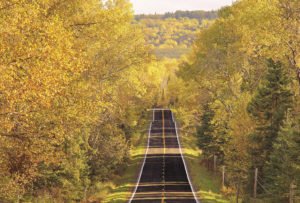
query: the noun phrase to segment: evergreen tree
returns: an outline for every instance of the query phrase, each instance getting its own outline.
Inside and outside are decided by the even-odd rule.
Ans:
[[[300,160],[299,156],[300,142],[300,120],[292,119],[287,119],[284,125],[281,129],[276,140],[273,145],[273,151],[270,156],[270,161],[267,163],[265,172],[266,176],[266,180],[267,186],[274,194],[279,194],[280,197],[289,192],[290,184],[292,183],[300,187]]]
[[[197,130],[198,140],[198,144],[199,148],[203,150],[204,157],[205,156],[209,156],[212,151],[211,147],[210,147],[213,141],[212,132],[213,134],[214,127],[212,123],[211,122],[214,116],[214,112],[213,111],[207,103],[204,107],[204,112],[201,118],[201,125]]]
[[[252,147],[251,151],[253,158],[253,166],[257,167],[261,170],[269,159],[270,154],[273,149],[273,144],[277,137],[280,129],[286,116],[287,110],[291,107],[292,101],[292,94],[289,88],[289,80],[287,76],[281,63],[279,62],[274,62],[271,58],[268,62],[268,69],[264,80],[258,90],[256,94],[248,106],[248,111],[253,118],[256,123],[256,130],[251,136]]]
[[[201,125],[197,130],[198,140],[198,144],[199,148],[203,150],[203,155],[207,158],[211,157],[215,154],[218,158],[218,162],[223,162],[224,154],[224,146],[227,142],[227,137],[226,132],[223,127],[224,126],[219,126],[214,124],[215,113],[214,111],[210,106],[210,104],[206,104],[205,106],[204,104],[204,112],[201,118]]]

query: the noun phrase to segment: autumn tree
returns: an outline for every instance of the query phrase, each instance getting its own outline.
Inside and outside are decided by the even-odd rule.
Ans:
[[[189,98],[198,98],[197,102],[193,103],[193,109],[204,109],[200,114],[206,115],[205,106],[209,100],[209,106],[213,111],[213,118],[209,123],[213,124],[214,130],[209,133],[216,137],[221,135],[226,136],[227,144],[223,145],[225,165],[228,173],[228,186],[236,189],[240,188],[243,193],[253,193],[247,182],[252,182],[253,167],[257,166],[262,169],[270,159],[274,144],[289,108],[293,107],[293,115],[299,115],[299,94],[298,77],[295,73],[299,59],[298,44],[299,35],[296,34],[299,26],[299,18],[295,11],[300,9],[298,1],[288,0],[277,0],[267,1],[246,0],[235,2],[232,6],[221,9],[216,20],[200,31],[193,45],[193,52],[181,64],[178,74],[186,86],[193,85]],[[191,103],[180,97],[182,108],[191,109]],[[194,120],[199,126],[203,123],[208,124],[195,115]],[[268,58],[275,60],[269,62],[269,66],[265,65]],[[208,144],[202,148],[210,147]],[[207,144],[204,139],[203,145]],[[264,182],[266,177],[262,176]],[[266,172],[263,169],[262,174]],[[296,122],[292,117],[293,122]]]
[[[0,38],[1,45],[0,50],[0,90],[1,96],[0,123],[0,175],[0,199],[4,201],[31,200],[35,197],[46,195],[58,201],[79,201],[86,197],[88,189],[97,181],[107,180],[121,164],[126,166],[130,144],[130,135],[135,129],[140,119],[140,112],[156,100],[151,98],[155,93],[159,80],[158,72],[153,73],[153,68],[148,65],[151,59],[141,30],[131,22],[133,18],[130,4],[124,0],[106,1],[106,3],[94,0],[84,1],[69,0],[65,1],[0,1],[0,23],[1,27]],[[157,79],[151,81],[148,77]],[[102,146],[106,146],[104,151]]]

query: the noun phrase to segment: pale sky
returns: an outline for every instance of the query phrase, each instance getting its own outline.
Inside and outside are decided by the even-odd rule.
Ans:
[[[136,14],[143,14],[141,13],[147,14],[152,13],[150,14],[159,13],[172,12],[178,10],[216,10],[224,6],[232,4],[233,0],[131,0],[132,3]]]

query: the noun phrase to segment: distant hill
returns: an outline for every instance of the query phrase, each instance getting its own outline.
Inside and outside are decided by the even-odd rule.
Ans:
[[[172,13],[144,15],[136,15],[135,18],[138,24],[142,25],[144,29],[148,43],[152,45],[155,50],[156,55],[159,57],[178,58],[189,51],[192,44],[195,38],[197,33],[199,33],[200,29],[208,24],[213,19],[217,18],[217,11],[177,11]]]
[[[135,18],[136,20],[147,19],[161,19],[174,18],[178,19],[182,18],[197,19],[201,24],[202,20],[216,19],[218,15],[218,11],[204,11],[200,10],[192,11],[179,11],[181,10],[174,12],[168,12],[164,14],[154,14],[144,15],[146,14],[136,15]]]

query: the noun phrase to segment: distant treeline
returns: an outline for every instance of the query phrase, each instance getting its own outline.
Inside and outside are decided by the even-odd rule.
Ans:
[[[183,18],[196,19],[200,22],[205,19],[214,19],[218,17],[218,12],[216,11],[205,11],[201,10],[193,11],[183,11],[179,10],[175,12],[168,12],[164,14],[152,14],[144,15],[146,14],[136,15],[135,18],[136,20],[147,19],[161,19],[174,18],[178,19]]]
[[[142,25],[145,35],[147,41],[155,50],[156,55],[160,57],[177,58],[188,50],[189,50],[196,37],[197,33],[199,33],[202,27],[206,27],[218,16],[217,11],[177,11],[174,13],[156,14],[144,15],[146,14],[134,16],[138,24]]]

